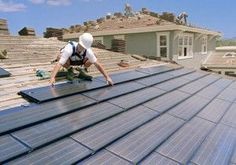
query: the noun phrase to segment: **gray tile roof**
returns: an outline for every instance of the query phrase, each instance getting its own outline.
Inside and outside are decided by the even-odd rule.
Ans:
[[[0,112],[0,163],[5,164],[112,164],[154,164],[161,165],[196,164],[200,165],[221,164],[236,164],[236,124],[235,120],[236,114],[236,102],[235,81],[227,79],[211,74],[184,68],[173,68],[165,66],[159,66],[126,72],[113,74],[115,85],[111,87],[107,86],[102,77],[95,78],[94,82],[100,82],[98,86],[86,85],[92,82],[81,82],[81,84],[72,84],[69,91],[66,85],[60,85],[52,90],[46,87],[21,91],[25,97],[40,103],[32,104],[28,107],[17,107]]]

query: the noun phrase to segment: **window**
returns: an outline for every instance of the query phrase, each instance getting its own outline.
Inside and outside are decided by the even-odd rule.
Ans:
[[[179,58],[192,57],[193,55],[193,35],[191,34],[182,34],[184,35],[180,35],[178,41],[178,54]]]
[[[157,43],[158,43],[157,47],[157,51],[158,57],[167,58],[168,58],[169,54],[169,34],[168,32],[165,32],[161,33],[157,33]]]
[[[205,37],[202,37],[202,51],[201,49],[202,54],[207,54],[207,36],[203,36]]]

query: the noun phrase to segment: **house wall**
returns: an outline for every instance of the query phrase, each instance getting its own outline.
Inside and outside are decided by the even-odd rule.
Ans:
[[[169,60],[173,60],[177,63],[186,67],[198,69],[202,66],[201,65],[211,53],[215,51],[216,45],[216,38],[210,39],[208,39],[207,48],[208,52],[205,54],[202,53],[202,39],[200,36],[199,38],[197,34],[191,33],[195,35],[193,35],[193,56],[191,57],[185,57],[181,59],[179,58],[178,53],[178,36],[177,38],[174,31],[166,31],[169,32]],[[154,32],[140,33],[128,34],[124,35],[126,42],[126,52],[130,54],[134,54],[143,55],[149,57],[157,57],[157,34],[165,32],[165,31],[161,32]],[[103,36],[103,43],[106,47],[106,49],[111,49],[112,39],[114,39],[114,35],[106,35],[108,36]]]
[[[175,60],[173,61],[177,60],[175,58],[176,54],[178,54],[178,37],[175,38],[175,35],[173,30],[170,34],[170,56],[169,54],[170,60]]]
[[[152,32],[154,33],[144,33],[130,34],[126,35],[126,43],[127,53],[133,54],[144,55],[149,57],[152,56],[156,57],[157,53],[156,46],[157,48],[156,33]]]
[[[174,61],[179,64],[181,65],[189,68],[200,69],[202,63],[204,62],[208,55],[207,54],[195,53],[194,52],[193,57],[189,58],[182,59],[178,59],[178,55],[174,55],[173,60]]]
[[[178,56],[178,38],[177,36],[175,40],[173,40],[173,56],[172,60],[181,65],[187,67],[191,68],[200,69],[201,65],[211,53],[215,51],[216,44],[216,40],[215,38],[210,40],[208,40],[207,47],[207,54],[203,54],[202,51],[202,43],[201,38],[195,39],[197,38],[195,34],[194,36],[193,43],[193,57],[188,57],[180,59]]]
[[[173,58],[174,51],[177,50],[178,46],[175,41],[174,38],[174,31],[171,31],[170,34],[169,38],[170,36],[169,41],[170,41],[169,44],[169,59],[172,60]]]
[[[202,43],[201,38],[197,39],[195,38],[197,38],[196,34],[194,34],[193,47],[193,52],[199,54],[203,54],[201,53],[202,49]]]
[[[113,36],[111,35],[107,36],[104,36],[103,39],[103,43],[106,47],[106,49],[111,49],[111,47]]]
[[[208,51],[216,51],[216,38],[214,38],[209,41],[208,39]]]

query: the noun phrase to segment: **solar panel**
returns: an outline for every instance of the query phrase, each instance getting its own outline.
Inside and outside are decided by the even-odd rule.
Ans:
[[[187,164],[188,161],[204,140],[208,133],[213,129],[215,125],[212,123],[202,119],[198,118],[195,118],[189,122],[180,129],[174,134],[156,150],[157,152],[166,157],[176,161],[182,164]]]
[[[160,65],[160,66],[149,67],[145,68],[140,68],[136,69],[136,71],[148,74],[157,74],[166,72],[174,70],[175,69],[164,65]],[[176,69],[182,68],[180,67]]]
[[[180,164],[176,162],[161,155],[158,153],[154,152],[148,156],[145,160],[138,164],[143,165],[180,165]]]
[[[5,77],[9,77],[11,74],[9,72],[2,68],[0,68],[0,78]]]
[[[179,78],[172,79],[168,81],[155,85],[154,87],[167,91],[171,91],[184,85],[190,82],[190,80],[183,79],[182,77],[177,77]]]
[[[226,88],[219,96],[217,96],[218,99],[222,99],[227,101],[234,102],[236,101],[236,93],[234,89],[232,88],[228,88],[230,87]]]
[[[119,115],[102,122],[92,127],[86,129],[73,135],[72,138],[95,151],[100,149],[105,146],[128,133],[129,132],[140,126],[151,119],[158,115],[158,113],[151,110],[143,106],[139,106],[137,107],[132,109]]]
[[[151,76],[146,78],[140,79],[142,80],[138,80],[135,82],[137,82],[144,85],[149,86],[157,84],[171,79],[175,77],[174,76],[167,74],[163,73],[163,74]]]
[[[193,72],[189,74],[182,76],[182,78],[186,79],[191,81],[196,80],[205,76],[209,74],[210,73],[195,71],[197,72]]]
[[[140,72],[133,70],[131,71],[122,72],[111,74],[110,76],[112,79],[114,84],[117,84],[126,82],[137,79],[149,76],[149,74]],[[101,76],[96,79],[106,82],[105,81],[104,76]]]
[[[103,150],[101,151],[87,159],[77,164],[78,165],[111,165],[115,163],[117,165],[132,165],[132,164],[125,160],[121,158],[106,150]]]
[[[16,132],[12,133],[13,136],[27,144],[32,148],[36,148],[42,145],[47,143],[52,142],[58,139],[76,132],[89,126],[90,126],[117,114],[123,111],[123,109],[108,103],[102,103],[97,105],[86,108],[80,111],[69,114],[43,123],[26,128]]]
[[[107,150],[111,151],[111,152],[132,162],[133,163],[137,163],[143,159],[148,155],[159,145],[180,127],[184,124],[183,120],[173,117],[167,114],[161,116],[142,126],[107,147]]]
[[[220,122],[221,123],[232,127],[236,128],[236,122],[235,118],[236,114],[235,108],[236,110],[236,103],[233,103],[232,105],[226,113]]]
[[[175,77],[183,75],[188,74],[195,72],[195,70],[193,69],[182,68],[180,69],[174,70],[170,72],[168,72],[166,73],[174,76],[175,76]]]
[[[194,95],[194,96],[189,98],[171,109],[167,112],[172,115],[173,115],[185,120],[189,120],[190,119],[204,108],[210,101],[210,100]]]
[[[190,96],[191,95],[178,91],[175,91],[168,93],[161,96],[157,98],[152,100],[145,103],[144,102],[144,106],[145,106],[156,111],[160,113],[162,113],[177,105],[177,104],[182,102]]]
[[[222,118],[225,113],[229,108],[231,104],[232,103],[223,100],[217,99],[215,99],[205,107],[197,116],[198,116],[204,119],[214,122],[214,123],[218,123],[221,118]]]
[[[48,101],[68,96],[81,93],[85,91],[93,90],[107,86],[106,81],[105,83],[104,77],[98,77],[91,81],[87,81],[79,80],[79,82],[74,81],[73,83],[66,83],[58,84],[53,87],[49,86],[44,87],[36,88],[20,91],[19,94],[31,101],[39,103]],[[174,70],[170,68],[165,66],[160,66],[158,67],[154,67],[150,69],[152,70],[156,70],[156,72],[152,73],[146,73],[140,72],[135,70],[121,73],[112,74],[111,76],[114,82],[114,84],[117,84],[127,82],[133,80],[139,79],[145,77],[150,76],[150,74],[154,74],[158,73],[163,72],[163,70],[167,71]]]
[[[103,75],[101,78],[101,76],[96,78],[92,81],[87,81],[79,80],[79,82],[74,81],[73,83],[68,83],[58,84],[53,87],[49,86],[31,89],[20,91],[19,94],[31,101],[39,103],[48,101],[68,96],[75,94],[82,93],[82,92],[96,89],[101,88],[107,86],[106,81],[105,82]],[[138,79],[149,76],[149,74],[144,73],[133,70],[133,71],[124,72],[112,74],[111,77],[115,85],[116,84],[122,83]]]
[[[208,99],[212,99],[222,92],[229,84],[230,86],[231,81],[226,81],[222,79],[221,79],[219,80],[218,80],[210,85],[199,92],[198,91],[197,95],[208,98]]]
[[[214,130],[205,140],[194,156],[191,161],[192,162],[196,164],[207,165],[215,163],[223,165],[224,164],[230,164],[231,155],[233,154],[234,150],[236,134],[236,130],[234,128],[227,126],[219,124]],[[220,146],[225,146],[223,147]]]
[[[98,102],[103,101],[117,97],[128,93],[136,91],[145,87],[144,85],[134,82],[127,82],[127,83],[115,85],[116,86],[111,86],[104,89],[98,89],[93,91],[85,92],[82,94],[88,97],[98,101]]]
[[[149,100],[159,96],[165,93],[166,92],[152,87],[147,87],[149,88],[142,89],[138,91],[134,92],[131,93],[124,96],[119,97],[114,99],[109,100],[110,103],[114,104],[126,109],[130,108],[134,106],[136,106]]]
[[[234,150],[233,157],[232,155],[231,162],[232,164],[236,164],[236,150]]]
[[[29,152],[29,148],[28,148],[21,143],[19,142],[9,135],[3,135],[5,136],[0,136],[0,163],[5,161],[11,158],[27,152],[28,150]]]
[[[25,164],[23,165],[30,164],[38,165],[47,164],[56,164],[54,165],[61,164],[71,164],[75,163],[79,160],[84,158],[92,153],[91,150],[88,149],[80,144],[69,138],[66,138],[55,143],[47,146],[20,158],[13,161],[9,162],[9,164],[20,165]]]
[[[67,83],[59,84],[52,90],[48,87],[33,89],[29,96],[33,100],[41,104],[32,103],[27,107],[16,107],[0,112],[0,164],[6,163],[13,164],[102,164],[200,164],[204,164],[204,159],[208,164],[215,162],[222,164],[236,163],[235,140],[232,129],[236,128],[235,115],[236,104],[235,85],[232,80],[201,72],[196,72],[192,69],[170,68],[165,65],[148,68],[142,68],[126,72],[112,74],[115,86],[108,86],[103,77],[96,77],[93,82],[85,81],[73,84]]]
[[[70,82],[55,85],[54,87],[48,86],[20,91],[19,94],[28,99],[31,101],[35,102],[40,103],[56,99],[81,93],[85,91],[101,88],[106,86],[106,83],[95,79],[92,81],[87,81],[79,80],[79,82],[68,83]]]
[[[79,94],[61,99],[56,100],[52,102],[43,103],[43,104],[26,107],[25,108],[19,107],[19,110],[15,109],[10,112],[6,113],[4,111],[0,112],[0,134],[4,133],[4,132],[24,127],[40,122],[65,114],[81,109],[89,105],[95,104],[97,102],[85,96]]]

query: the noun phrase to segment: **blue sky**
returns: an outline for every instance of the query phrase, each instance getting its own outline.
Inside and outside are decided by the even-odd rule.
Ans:
[[[134,11],[140,11],[144,7],[145,7],[152,11],[160,13],[166,11],[175,13],[177,15],[181,12],[185,11],[189,14],[188,20],[191,24],[222,32],[224,38],[229,38],[236,37],[236,12],[235,8],[236,4],[236,0],[160,0],[0,0],[0,18],[7,19],[8,21],[9,29],[11,34],[16,35],[19,30],[26,26],[34,28],[37,35],[42,36],[47,26],[48,27],[55,27],[60,28],[64,27],[68,28],[70,25],[79,24],[83,24],[84,21],[93,20],[106,15],[108,13],[123,12],[125,3],[129,3]]]

